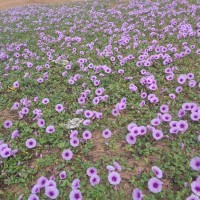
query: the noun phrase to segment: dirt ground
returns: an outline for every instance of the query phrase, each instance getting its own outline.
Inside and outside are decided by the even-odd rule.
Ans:
[[[27,5],[38,4],[42,4],[57,3],[72,2],[77,2],[81,0],[0,0],[0,10],[3,10],[15,7],[23,6]]]

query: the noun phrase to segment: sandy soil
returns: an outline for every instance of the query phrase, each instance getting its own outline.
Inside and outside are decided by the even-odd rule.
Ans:
[[[71,2],[76,2],[81,0],[0,0],[0,10],[3,10],[15,7],[23,6],[27,5],[38,4],[43,4],[56,3]]]

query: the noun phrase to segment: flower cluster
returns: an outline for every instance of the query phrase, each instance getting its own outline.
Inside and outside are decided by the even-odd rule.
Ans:
[[[100,177],[98,176],[96,168],[92,167],[89,167],[86,172],[86,173],[90,178],[90,182],[91,186],[94,186],[99,184],[100,182]]]
[[[190,119],[193,121],[200,121],[200,105],[199,107],[196,103],[190,102],[188,103],[184,103],[182,104],[182,108],[180,109],[178,113],[178,117],[180,118],[184,117],[187,113],[188,112],[190,112]]]
[[[140,82],[143,86],[144,84],[146,88],[150,90],[154,91],[158,89],[157,82],[154,76],[147,71],[146,70],[142,72],[143,76],[140,80]]]
[[[127,128],[129,132],[126,136],[126,140],[128,144],[132,144],[131,145],[136,143],[137,137],[144,135],[147,133],[147,128],[144,126],[138,126],[134,123],[130,123],[127,127]]]
[[[156,177],[150,178],[148,182],[148,186],[149,190],[153,193],[158,193],[162,191],[162,188],[163,182],[159,180],[159,179],[163,177],[163,173],[161,169],[156,166],[153,166],[152,169],[153,173],[157,176]]]
[[[59,190],[57,189],[57,185],[55,181],[53,176],[48,180],[46,177],[42,176],[39,179],[38,177],[37,183],[33,186],[31,190],[31,194],[28,199],[29,200],[39,200],[38,194],[44,189],[46,197],[50,198],[51,199],[56,199],[59,195]]]
[[[116,104],[114,109],[112,109],[112,115],[116,117],[120,114],[120,112],[124,110],[125,108],[126,110],[126,99],[124,96],[120,101],[120,102]]]
[[[109,165],[107,166],[108,174],[108,180],[111,185],[117,186],[121,181],[121,177],[119,173],[115,171],[118,170],[116,171],[121,171],[122,169],[118,162],[113,162],[113,164],[114,166]]]
[[[47,198],[54,199],[67,199],[62,189],[72,181],[71,190],[69,194],[70,200],[97,199],[106,188],[106,199],[113,199],[113,191],[109,191],[105,186],[96,186],[100,183],[113,186],[116,191],[124,174],[119,163],[115,162],[108,166],[107,183],[102,180],[104,176],[100,170],[105,163],[120,160],[126,168],[130,167],[132,175],[135,167],[144,156],[154,157],[153,153],[158,154],[158,162],[168,178],[170,172],[174,177],[168,181],[178,190],[164,191],[172,196],[165,198],[183,199],[189,196],[186,200],[199,200],[199,182],[200,158],[195,154],[199,149],[198,144],[200,137],[199,131],[200,109],[198,96],[200,92],[199,71],[199,60],[200,50],[198,42],[200,37],[199,4],[194,1],[183,0],[135,1],[89,1],[57,6],[30,6],[8,10],[0,12],[0,61],[1,65],[0,74],[1,116],[3,124],[1,131],[0,152],[0,163],[4,162],[2,173],[6,188],[16,183],[16,177],[27,170],[30,159],[34,161],[39,152],[49,152],[48,156],[41,156],[37,161],[40,165],[41,172],[58,163],[59,194],[54,178],[40,177],[32,189],[30,196],[24,198],[31,200],[39,199],[38,193],[43,190]],[[144,199],[146,179],[149,165],[145,165],[144,173],[140,178],[127,181],[130,185],[135,180],[132,196],[134,200]],[[152,166],[154,177],[149,179],[148,186],[151,193],[161,193],[163,184],[161,180],[164,176],[162,170],[156,166]],[[191,178],[191,197],[188,190],[183,191],[184,185],[181,181],[183,176]],[[25,176],[21,176],[19,181],[24,183],[26,189],[31,181]],[[159,146],[173,148],[174,154],[169,155],[166,149],[160,150]],[[151,198],[164,198],[162,194],[150,194]],[[71,179],[79,176],[84,187],[81,192],[79,179]],[[30,173],[36,172],[35,165],[31,167]],[[85,171],[89,177],[89,181],[83,180],[86,176]],[[186,166],[189,158],[191,170]],[[91,151],[97,151],[94,157]],[[16,149],[12,150],[11,147],[19,149],[18,154]],[[88,182],[92,187],[88,190]],[[133,159],[129,154],[135,155]],[[180,177],[179,181],[173,181]],[[129,165],[134,160],[134,164]],[[65,180],[68,175],[69,180]]]
[[[78,179],[74,179],[71,185],[72,190],[69,195],[70,200],[82,200],[83,199],[81,191],[79,190],[80,186],[80,180]]]
[[[72,85],[76,83],[82,76],[81,74],[76,74],[72,77],[70,77],[68,81],[70,85],[71,84]]]
[[[3,158],[7,158],[11,156],[15,156],[15,154],[19,151],[16,149],[12,150],[9,146],[9,145],[3,142],[3,140],[0,140],[0,157],[1,155],[0,159]]]

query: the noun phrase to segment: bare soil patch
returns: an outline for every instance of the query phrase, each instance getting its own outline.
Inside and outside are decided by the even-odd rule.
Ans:
[[[12,112],[6,109],[5,110],[1,110],[0,113],[0,122],[3,122],[7,120],[15,121],[17,118],[17,114],[15,114]]]
[[[30,5],[37,4],[53,4],[68,3],[79,2],[84,0],[0,0],[0,10],[4,10],[17,7]]]

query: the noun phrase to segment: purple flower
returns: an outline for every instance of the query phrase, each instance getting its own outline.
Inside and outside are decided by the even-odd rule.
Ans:
[[[169,107],[166,105],[161,105],[160,110],[160,112],[165,113],[167,113],[169,111]]]
[[[138,89],[137,85],[136,87],[132,82],[129,86],[129,88],[132,92],[136,92]]]
[[[162,120],[166,122],[170,122],[172,118],[172,116],[170,114],[166,113],[162,115]]]
[[[149,101],[157,95],[154,94],[149,94],[147,98]]]
[[[106,167],[109,172],[109,173],[116,170],[115,167],[111,166],[112,165],[107,165]]]
[[[176,100],[176,95],[172,93],[170,93],[169,96],[172,100]]]
[[[9,58],[9,56],[4,52],[0,52],[0,60],[3,61]]]
[[[99,184],[100,182],[100,177],[97,175],[92,175],[90,178],[90,182],[91,186],[94,186]]]
[[[182,105],[182,109],[187,110],[191,110],[191,106],[190,103],[183,103]]]
[[[191,80],[194,79],[194,74],[192,73],[188,73],[187,75],[187,79]]]
[[[113,162],[114,166],[114,167],[117,171],[121,171],[122,169],[119,163],[117,162]]]
[[[77,114],[81,114],[83,111],[83,109],[78,109],[78,111],[77,109],[75,113]]]
[[[78,103],[82,105],[83,104],[85,103],[85,98],[81,97],[79,98],[78,99]]]
[[[163,184],[159,179],[154,177],[154,178],[149,179],[148,184],[148,186],[149,190],[153,193],[157,193],[161,192],[162,188],[162,184]]]
[[[56,111],[59,113],[61,113],[64,109],[63,105],[61,104],[57,104],[55,107]]]
[[[15,88],[18,88],[19,86],[19,82],[17,81],[16,80],[13,84],[14,89]]]
[[[46,132],[51,134],[51,133],[55,132],[55,129],[53,125],[48,125],[50,126],[46,127]]]
[[[145,92],[141,92],[140,96],[141,96],[142,99],[145,99],[147,97],[147,93]]]
[[[112,134],[112,133],[109,129],[105,129],[102,133],[102,136],[107,139],[108,138],[110,138]]]
[[[44,98],[42,101],[42,103],[46,105],[47,104],[49,103],[49,99],[48,98]]]
[[[162,121],[158,118],[154,118],[156,119],[151,120],[151,124],[154,126],[158,126],[161,122]]]
[[[45,188],[50,187],[55,187],[56,189],[56,182],[55,181],[50,179],[50,180],[47,181],[45,185]]]
[[[103,115],[103,113],[94,111],[94,117],[97,119],[102,119]]]
[[[196,157],[192,158],[190,162],[190,166],[193,170],[198,171],[200,171],[200,157]]]
[[[26,147],[30,149],[34,148],[35,146],[36,148],[36,140],[33,138],[29,138],[31,139],[27,139],[25,145],[26,143]]]
[[[185,121],[181,120],[177,122],[177,127],[180,132],[184,132],[188,129],[188,125],[187,121]]]
[[[199,121],[200,119],[200,112],[193,112],[190,116],[191,120],[195,121]]]
[[[15,130],[12,132],[11,139],[12,139],[16,138],[20,136],[19,131],[20,130]]]
[[[51,199],[56,199],[58,197],[59,193],[58,189],[52,186],[48,187],[45,189],[45,195]]]
[[[200,54],[200,50],[199,48],[196,52],[199,56]]]
[[[45,124],[45,120],[43,119],[38,119],[37,123],[38,125],[38,127],[43,127]]]
[[[100,97],[94,97],[92,101],[92,102],[94,105],[98,105],[100,101],[99,98]]]
[[[127,128],[130,132],[133,127],[137,127],[138,126],[134,123],[129,123],[131,124],[128,124]]]
[[[0,151],[0,154],[2,158],[9,158],[7,157],[11,156],[11,149],[7,147],[5,148],[4,149]]]
[[[191,87],[195,87],[197,83],[195,80],[190,80],[188,84],[190,88]]]
[[[170,81],[174,79],[174,74],[173,73],[169,75],[168,75],[165,77],[167,81]]]
[[[135,188],[132,193],[132,199],[135,200],[142,200],[143,196],[142,191],[137,188]]]
[[[12,105],[11,110],[16,110],[20,107],[20,103],[16,102]]]
[[[74,189],[76,190],[73,190],[71,191],[69,196],[70,200],[82,200],[82,195],[80,190]]]
[[[112,115],[116,117],[117,116],[119,115],[119,110],[117,109],[113,109],[112,111]]]
[[[88,176],[92,176],[97,175],[97,171],[96,168],[92,167],[89,167],[86,172],[86,173]]]
[[[159,140],[163,138],[163,132],[160,130],[155,129],[153,132],[153,136],[155,140]]]
[[[121,182],[121,178],[119,173],[115,172],[111,172],[110,174],[109,172],[108,179],[109,183],[113,185],[117,185]]]
[[[182,86],[178,86],[175,90],[177,94],[178,92],[178,94],[182,92],[183,89]]]
[[[13,124],[11,120],[6,120],[3,125],[4,125],[4,128],[8,129],[12,127]]]
[[[88,126],[90,123],[91,122],[90,119],[86,119],[88,120],[84,120],[82,123],[83,125]]]
[[[157,177],[158,178],[162,178],[163,177],[163,173],[161,169],[156,166],[154,166],[153,165],[152,170]]]
[[[34,97],[33,101],[36,102],[38,102],[38,97]]]
[[[28,200],[39,200],[39,197],[35,194],[31,194],[28,198]]]
[[[67,71],[63,71],[65,72],[62,72],[62,76],[65,77],[67,75]]]
[[[60,179],[65,179],[66,177],[66,173],[67,172],[63,171],[59,174]]]
[[[178,83],[180,84],[184,84],[187,79],[187,76],[185,75],[180,75],[177,80]]]
[[[124,110],[126,107],[126,103],[118,103],[118,110]]]
[[[91,140],[92,134],[89,130],[85,130],[82,134],[82,136],[84,140],[89,140],[90,138]]]
[[[84,112],[84,116],[87,118],[89,118],[93,117],[93,112],[89,110],[87,110]]]
[[[131,145],[136,143],[136,135],[135,137],[134,133],[128,133],[126,136],[126,140],[128,144],[132,144]]]
[[[186,113],[184,109],[180,109],[178,112],[178,117],[181,118],[184,116],[185,116]]]
[[[70,83],[72,86],[75,82],[72,77],[68,80],[69,85]]]
[[[55,177],[54,176],[50,176],[49,180],[55,180]],[[56,186],[56,183],[55,184]]]
[[[75,190],[79,188],[80,186],[80,180],[78,179],[74,179],[71,185],[72,190]]]
[[[191,184],[191,189],[194,194],[198,196],[200,196],[200,182],[197,181],[193,181]]]
[[[147,131],[147,128],[145,126],[141,126],[139,127],[140,131],[140,135],[145,135]]]
[[[25,115],[29,113],[29,108],[25,107],[23,107],[21,111],[21,113]]]
[[[136,136],[140,135],[140,128],[136,126],[134,128],[133,126],[130,132],[134,134]]]
[[[156,103],[160,102],[159,101],[159,98],[158,97],[154,97],[150,99],[150,102],[155,104]]]
[[[199,112],[200,108],[199,106],[198,108],[198,106],[194,104],[190,104],[192,114],[194,112]]]
[[[42,176],[37,180],[37,185],[41,186],[40,187],[40,188],[45,187],[45,186],[48,181],[48,179],[46,177]]]
[[[104,88],[98,88],[95,90],[95,94],[98,96],[102,95],[104,91]]]
[[[177,124],[177,121],[171,121],[169,124],[171,128],[176,128]]]
[[[71,130],[70,136],[71,140],[73,138],[77,138],[78,134],[78,131],[76,130]]]
[[[73,137],[75,138],[71,138],[70,141],[71,146],[76,147],[78,146],[80,141],[78,140],[80,139]]]
[[[178,129],[175,127],[176,128],[172,127],[174,128],[170,128],[169,132],[173,134],[177,134],[178,133]]]
[[[185,199],[187,200],[199,200],[199,197],[193,194],[191,195],[190,196]]]
[[[44,79],[43,78],[39,78],[38,77],[37,82],[40,83],[44,82]]]
[[[34,185],[32,189],[31,190],[32,195],[33,194],[41,192],[40,191],[40,187],[41,189],[40,185],[36,185],[38,184]]]
[[[11,156],[15,156],[15,154],[19,151],[16,149],[12,150],[11,151]]]
[[[62,154],[62,158],[65,160],[71,160],[73,156],[73,154],[71,150],[69,149],[67,149],[63,151]]]
[[[124,72],[124,70],[123,69],[119,69],[118,72],[119,74],[123,74]]]
[[[145,100],[142,100],[139,105],[140,107],[144,107],[146,103]]]

